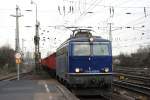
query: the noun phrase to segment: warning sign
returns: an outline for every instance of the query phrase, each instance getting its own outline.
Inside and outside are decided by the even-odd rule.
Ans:
[[[21,59],[16,58],[18,59],[16,59],[16,64],[20,64],[21,63]]]
[[[21,58],[21,54],[20,53],[16,53],[15,56],[16,59],[20,59]]]

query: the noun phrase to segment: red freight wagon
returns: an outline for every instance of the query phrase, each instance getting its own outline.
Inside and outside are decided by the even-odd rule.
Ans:
[[[41,63],[42,67],[50,73],[50,75],[55,75],[56,71],[56,53],[54,53],[45,58],[41,60]]]

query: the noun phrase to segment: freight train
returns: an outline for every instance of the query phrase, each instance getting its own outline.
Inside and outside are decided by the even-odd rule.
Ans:
[[[43,68],[46,72],[47,70],[49,74],[53,77],[57,76],[56,75],[56,53],[54,53],[45,58],[41,60],[41,64],[42,70]]]
[[[90,30],[84,29],[73,30],[73,36],[72,36],[58,47],[55,53],[42,60],[42,65],[50,71],[54,72],[58,80],[66,84],[67,86],[72,87],[92,88],[104,88],[111,89],[112,79],[112,52],[111,41],[102,38],[98,36],[93,36]]]

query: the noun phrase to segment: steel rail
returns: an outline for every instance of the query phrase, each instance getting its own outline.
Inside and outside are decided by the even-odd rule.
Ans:
[[[123,77],[125,78],[121,81],[130,82],[140,85],[145,86],[146,86],[150,87],[150,78],[148,77],[139,76],[127,74],[119,73],[114,73],[114,77],[124,76]]]
[[[135,75],[139,75],[144,77],[144,76],[148,77],[147,76],[149,77],[150,75],[150,69],[136,68],[123,68],[121,69],[114,69],[114,72],[118,73],[116,72],[127,74]]]
[[[139,76],[147,77],[148,76],[149,78],[150,74],[146,73],[142,73],[137,71],[132,71],[132,72],[127,70],[125,71],[115,71],[114,69],[114,73],[121,73],[133,75],[141,75]]]
[[[133,79],[144,80],[150,80],[150,78],[149,77],[139,76],[129,74],[119,73],[115,73],[113,74],[118,76],[121,75],[133,78]]]
[[[0,77],[0,81],[3,81],[10,80],[8,81],[13,80],[17,79],[17,74],[12,73],[10,74],[9,74],[3,77]],[[29,73],[31,72],[27,72],[23,73],[20,73],[20,75],[24,75]]]
[[[17,74],[12,73],[1,77],[0,76],[0,81],[8,80],[12,78],[17,77]]]
[[[114,86],[116,86],[127,89],[131,91],[137,92],[143,94],[147,96],[150,96],[150,88],[145,86],[143,86],[133,83],[121,81],[118,81],[114,80],[113,83]]]

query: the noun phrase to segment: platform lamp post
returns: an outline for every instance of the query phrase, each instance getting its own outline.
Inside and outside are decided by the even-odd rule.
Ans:
[[[39,49],[39,39],[40,41],[39,32],[39,25],[40,25],[37,18],[37,4],[31,0],[31,4],[34,4],[36,8],[36,20],[35,24],[36,22],[35,27],[35,34],[34,38],[35,50],[35,70],[38,71],[39,71],[40,66],[39,61],[41,57],[41,55]]]

